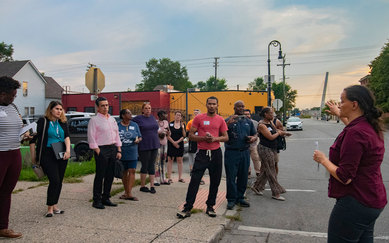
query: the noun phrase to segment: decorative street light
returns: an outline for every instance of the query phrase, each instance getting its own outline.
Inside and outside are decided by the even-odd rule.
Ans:
[[[268,45],[268,61],[267,59],[268,65],[268,104],[267,104],[270,108],[271,106],[271,84],[270,67],[270,46],[273,45],[275,47],[279,46],[279,54],[278,59],[283,59],[282,53],[281,44],[280,42],[276,40],[272,40]]]

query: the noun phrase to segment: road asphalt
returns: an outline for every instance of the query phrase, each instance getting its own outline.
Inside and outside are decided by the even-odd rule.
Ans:
[[[184,174],[185,183],[177,182],[178,177],[173,177],[174,182],[170,185],[162,185],[156,188],[157,194],[139,192],[139,186],[133,188],[133,195],[137,197],[140,201],[131,201],[119,199],[122,193],[112,196],[111,201],[118,203],[118,207],[107,207],[102,210],[93,208],[91,203],[94,174],[83,177],[81,183],[64,184],[58,206],[66,213],[49,218],[43,217],[47,210],[46,201],[47,184],[42,186],[39,182],[27,182],[19,181],[12,195],[12,199],[9,228],[22,233],[23,237],[19,239],[9,240],[20,242],[218,242],[224,231],[231,221],[227,215],[233,215],[238,212],[233,210],[226,211],[225,189],[226,185],[223,178],[220,185],[217,202],[217,218],[211,218],[203,212],[194,213],[190,218],[178,219],[175,215],[184,202],[190,178],[189,174]],[[205,206],[205,202],[209,185],[209,176],[204,176],[206,184],[201,186],[196,202],[200,207]],[[115,179],[112,190],[122,187],[121,180]]]

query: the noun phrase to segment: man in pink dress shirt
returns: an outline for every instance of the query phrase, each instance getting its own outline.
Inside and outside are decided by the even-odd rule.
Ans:
[[[98,112],[96,116],[91,118],[88,127],[88,140],[89,146],[94,152],[96,164],[96,172],[93,187],[93,207],[99,209],[103,209],[107,206],[117,206],[117,204],[110,202],[110,193],[114,177],[114,169],[115,161],[121,158],[121,142],[118,131],[118,126],[116,120],[108,114],[109,106],[107,99],[103,97],[100,97],[95,100]]]

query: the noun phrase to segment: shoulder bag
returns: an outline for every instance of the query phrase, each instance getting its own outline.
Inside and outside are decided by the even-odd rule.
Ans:
[[[46,128],[46,121],[47,123],[45,116],[44,119],[44,125],[42,134],[41,143],[40,149],[39,158],[36,162],[32,164],[32,168],[34,172],[38,178],[39,179],[43,178],[45,174],[44,173],[43,169],[40,165],[40,161],[42,156],[42,151],[44,136]]]

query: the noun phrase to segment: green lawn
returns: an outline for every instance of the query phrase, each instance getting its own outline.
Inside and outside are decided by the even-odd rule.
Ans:
[[[69,162],[65,173],[65,181],[73,182],[71,181],[77,182],[77,180],[73,180],[70,178],[75,178],[82,177],[82,176],[95,173],[95,162],[93,157],[91,161],[79,162]],[[42,179],[38,179],[34,173],[31,167],[26,167],[28,168],[23,168],[20,174],[19,180],[24,181],[46,181],[48,180],[46,176]]]

